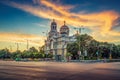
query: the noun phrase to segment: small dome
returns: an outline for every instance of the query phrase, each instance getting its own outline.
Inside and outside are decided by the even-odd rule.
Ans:
[[[64,25],[62,27],[61,25],[60,32],[62,34],[69,34],[69,28],[66,24],[65,26],[65,21],[64,20]]]
[[[60,29],[69,29],[68,26],[64,25],[60,27],[62,28]]]
[[[52,21],[51,25],[56,25],[56,23],[54,19],[53,18],[53,23]]]
[[[60,27],[62,28],[60,29],[69,29],[68,26],[67,26],[65,21],[64,20],[64,25]]]

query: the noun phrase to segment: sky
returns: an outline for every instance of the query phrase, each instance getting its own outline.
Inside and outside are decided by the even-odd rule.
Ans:
[[[17,49],[17,43],[19,46],[19,50],[23,50],[27,49],[27,40],[29,44],[29,48],[33,46],[37,48],[43,45],[47,35],[45,35],[49,32],[50,28],[50,24],[54,18],[58,26],[57,28],[59,32],[60,27],[65,23],[62,22],[66,21],[66,25],[70,28],[70,35],[76,34],[76,30],[74,30],[75,27],[79,28],[80,26],[84,27],[84,29],[81,34],[85,34],[86,33],[90,35],[95,39],[99,41],[108,42],[118,44],[120,44],[120,10],[119,6],[120,4],[120,0],[0,0],[0,49],[8,48],[12,51],[13,51]]]

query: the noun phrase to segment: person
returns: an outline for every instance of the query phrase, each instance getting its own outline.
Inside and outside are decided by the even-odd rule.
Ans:
[[[97,58],[99,61],[99,53],[100,52],[96,51]]]

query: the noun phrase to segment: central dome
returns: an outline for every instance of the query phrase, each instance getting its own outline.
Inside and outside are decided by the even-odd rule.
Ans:
[[[65,25],[61,26],[60,31],[61,34],[69,34],[69,27],[65,24],[65,20],[64,22],[64,24]]]
[[[60,27],[62,28],[60,29],[64,28],[62,29],[69,29],[68,26],[64,25]]]

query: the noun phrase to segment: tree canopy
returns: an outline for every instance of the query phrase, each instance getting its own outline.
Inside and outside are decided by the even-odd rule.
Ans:
[[[97,58],[99,56],[101,58],[105,58],[103,57],[109,58],[110,54],[112,55],[112,58],[120,58],[120,45],[117,45],[106,42],[100,42],[96,40],[91,36],[86,34],[81,34],[83,35],[77,35],[76,38],[77,40],[76,41],[72,43],[68,43],[67,47],[67,51],[73,55],[72,57],[73,59],[77,59],[78,54],[77,54],[79,50],[81,51],[81,55],[84,56],[85,56],[85,49],[87,52],[87,56],[90,58],[94,58],[92,57]]]

